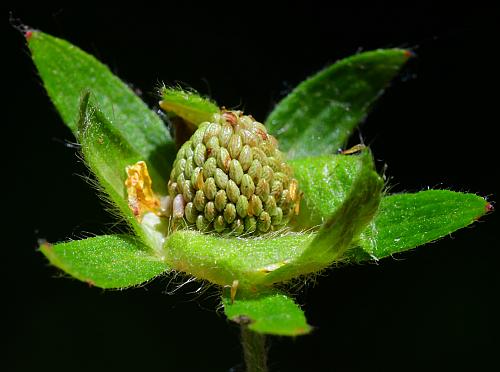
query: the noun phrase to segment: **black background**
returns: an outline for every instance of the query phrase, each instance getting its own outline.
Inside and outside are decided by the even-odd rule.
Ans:
[[[303,79],[336,60],[362,50],[384,47],[411,47],[417,54],[361,127],[362,137],[371,145],[381,169],[386,162],[394,192],[416,191],[432,187],[474,192],[493,201],[498,197],[498,146],[495,131],[498,124],[498,28],[493,9],[442,10],[423,6],[416,8],[328,8],[315,5],[288,5],[279,10],[249,7],[199,8],[195,4],[146,9],[128,8],[123,4],[116,7],[44,8],[12,6],[13,16],[28,25],[68,40],[97,56],[122,78],[134,86],[152,107],[158,99],[153,94],[159,82],[187,84],[228,107],[240,107],[262,121],[281,97]],[[4,217],[9,221],[4,233],[4,290],[14,297],[7,302],[11,317],[6,320],[10,370],[95,371],[227,371],[241,362],[237,328],[215,309],[218,293],[210,288],[201,298],[187,292],[197,289],[200,283],[184,287],[171,296],[164,293],[177,287],[165,276],[144,287],[125,291],[102,291],[73,280],[60,278],[36,249],[37,238],[57,241],[112,231],[113,218],[105,213],[95,191],[79,176],[88,174],[75,149],[66,145],[73,140],[43,90],[20,33],[9,25],[9,12],[3,12],[4,41],[3,112],[8,112],[2,133]],[[315,330],[311,335],[294,339],[272,338],[270,362],[273,371],[312,371],[465,370],[498,367],[499,330],[499,261],[498,218],[495,212],[474,225],[432,244],[375,265],[346,267],[332,271],[296,296]]]

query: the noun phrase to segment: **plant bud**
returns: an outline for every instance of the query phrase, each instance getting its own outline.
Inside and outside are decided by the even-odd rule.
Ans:
[[[183,218],[190,225],[194,226],[199,230],[238,235],[243,234],[259,234],[275,230],[287,223],[294,213],[298,213],[300,194],[297,181],[293,177],[291,167],[284,162],[284,155],[277,149],[278,144],[275,138],[267,133],[265,126],[239,111],[224,111],[219,115],[214,115],[210,122],[201,123],[188,142],[183,144],[176,157],[168,184],[169,195],[161,199],[161,214],[179,219]]]

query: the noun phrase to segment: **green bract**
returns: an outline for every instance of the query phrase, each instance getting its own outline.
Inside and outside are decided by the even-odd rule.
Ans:
[[[412,194],[384,195],[384,183],[375,170],[371,152],[367,149],[337,153],[354,129],[365,117],[369,108],[412,54],[405,49],[389,49],[361,53],[333,64],[301,84],[277,105],[266,121],[267,128],[250,117],[238,112],[220,110],[215,103],[192,92],[163,87],[160,105],[174,125],[175,138],[171,137],[163,123],[130,89],[97,60],[66,41],[32,30],[27,35],[28,45],[48,95],[81,145],[83,157],[104,191],[131,227],[130,235],[110,235],[54,244],[43,244],[40,248],[52,264],[78,279],[102,288],[123,288],[136,285],[173,270],[218,284],[222,290],[222,302],[229,319],[246,324],[253,332],[281,335],[301,335],[311,330],[301,310],[286,293],[280,292],[274,285],[329,268],[333,264],[377,260],[440,238],[474,222],[492,207],[480,196],[444,190],[430,190]],[[275,136],[283,153],[278,152]]]

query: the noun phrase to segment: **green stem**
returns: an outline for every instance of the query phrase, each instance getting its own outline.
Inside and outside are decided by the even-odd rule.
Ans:
[[[241,326],[241,341],[243,348],[246,367],[246,372],[268,372],[267,363],[267,349],[265,343],[265,335],[254,332],[249,330],[247,325],[243,324]]]

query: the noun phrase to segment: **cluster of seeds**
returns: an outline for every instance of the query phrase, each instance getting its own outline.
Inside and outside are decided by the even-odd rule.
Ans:
[[[231,232],[238,235],[244,233],[264,233],[278,228],[286,224],[294,212],[298,212],[299,195],[297,181],[292,178],[290,167],[284,162],[282,154],[277,148],[277,140],[268,134],[264,125],[238,111],[225,111],[221,114],[216,114],[211,122],[203,122],[194,134],[180,149],[175,160],[168,185],[169,195],[163,203],[163,209],[175,219],[183,219],[200,230],[214,230],[220,233]]]

